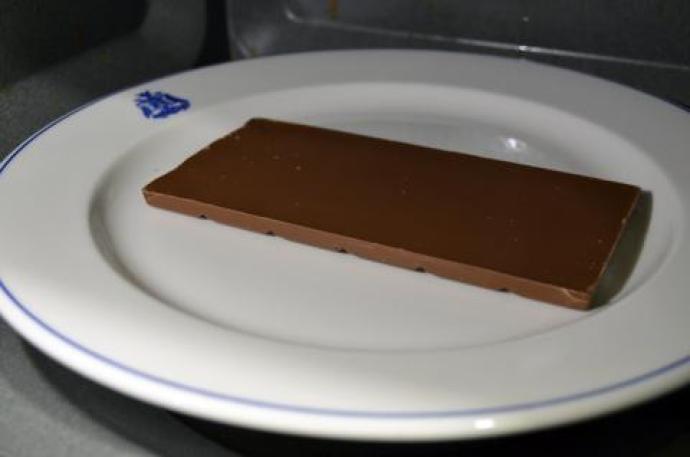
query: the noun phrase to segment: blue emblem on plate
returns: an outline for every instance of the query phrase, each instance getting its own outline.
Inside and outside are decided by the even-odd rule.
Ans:
[[[150,91],[145,91],[138,94],[135,101],[137,106],[140,108],[145,117],[157,119],[164,118],[190,108],[190,102],[183,98],[177,97],[167,93],[159,91],[152,92]]]

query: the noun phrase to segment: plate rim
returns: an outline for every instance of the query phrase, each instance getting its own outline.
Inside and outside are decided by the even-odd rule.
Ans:
[[[425,412],[352,411],[285,404],[233,396],[222,393],[213,392],[165,379],[142,371],[89,349],[53,327],[31,311],[31,307],[14,295],[4,280],[0,277],[0,289],[2,289],[5,301],[11,303],[21,314],[46,332],[71,348],[98,361],[136,376],[190,393],[209,396],[216,400],[229,401],[248,406],[275,409],[291,412],[352,418],[408,419],[462,417],[490,414],[512,413],[554,406],[599,396],[652,380],[686,365],[690,364],[690,353],[654,369],[612,384],[568,395],[531,402],[487,408]],[[137,84],[95,99],[68,112],[50,122],[35,132],[7,155],[0,164],[0,176],[4,173],[12,161],[17,157],[36,139],[71,116],[103,100],[132,88],[142,86]],[[690,371],[683,380],[656,390],[658,396],[690,380]],[[193,69],[143,83],[149,84],[164,78],[197,71],[200,69]],[[487,430],[485,434],[496,435],[516,430]],[[18,331],[18,325],[3,312],[3,317]],[[81,373],[88,371],[69,365],[65,360],[57,359]],[[291,54],[296,55],[333,53],[332,51]],[[456,53],[437,51],[410,51],[421,53],[428,52],[450,54]],[[612,84],[617,83],[584,74],[586,76]],[[614,409],[622,408],[626,404],[614,405]],[[41,348],[41,344],[31,338],[32,342]],[[525,426],[523,430],[531,430],[535,427]],[[535,63],[535,65],[554,68],[547,65]],[[680,110],[678,106],[669,103],[668,105]],[[363,52],[381,52],[379,49]],[[220,67],[229,64],[224,63],[213,67]],[[455,438],[462,438],[464,434],[458,434]],[[652,97],[665,102],[663,99],[650,95]],[[502,60],[513,60],[490,56]],[[560,70],[580,74],[571,70]],[[654,396],[646,395],[644,399]]]

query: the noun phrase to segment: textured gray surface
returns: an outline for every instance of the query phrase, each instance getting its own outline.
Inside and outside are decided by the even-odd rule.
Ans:
[[[146,3],[138,0],[122,0],[115,2],[108,0],[75,0],[68,2],[58,2],[50,0],[0,0],[0,83],[0,87],[15,81],[36,71],[48,64],[54,63],[81,52],[87,47],[92,47],[133,30],[140,24],[146,11]]]
[[[141,27],[133,32],[102,45],[87,50],[75,56],[33,74],[0,89],[0,124],[2,131],[0,138],[0,156],[4,156],[30,134],[60,115],[100,96],[137,83],[190,68],[195,63],[204,34],[205,16],[204,3],[197,0],[163,0],[150,3],[147,14]]]

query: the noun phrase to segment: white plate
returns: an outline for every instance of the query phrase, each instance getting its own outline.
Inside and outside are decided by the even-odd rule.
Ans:
[[[690,258],[688,220],[690,197],[690,117],[679,109],[623,87],[575,73],[521,61],[437,52],[350,51],[273,57],[217,66],[158,80],[115,94],[55,121],[30,138],[4,161],[0,183],[2,314],[26,339],[74,370],[122,392],[171,409],[223,422],[308,435],[387,440],[430,440],[512,433],[578,420],[630,405],[684,384],[690,377],[690,307],[686,296]],[[142,186],[215,138],[235,128],[254,115],[293,120],[634,183],[653,193],[651,222],[641,256],[624,289],[607,305],[589,313],[573,311],[171,213],[146,206],[140,192]],[[192,102],[189,109],[158,118],[146,118],[134,100],[143,90],[162,91]]]

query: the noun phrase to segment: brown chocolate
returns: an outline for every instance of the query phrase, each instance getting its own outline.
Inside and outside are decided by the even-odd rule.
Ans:
[[[550,170],[308,126],[254,118],[239,129],[207,146],[175,169],[145,186],[144,195],[149,205],[270,234],[395,265],[415,269],[493,289],[508,290],[527,297],[581,309],[589,308],[597,284],[640,194],[639,187]]]

